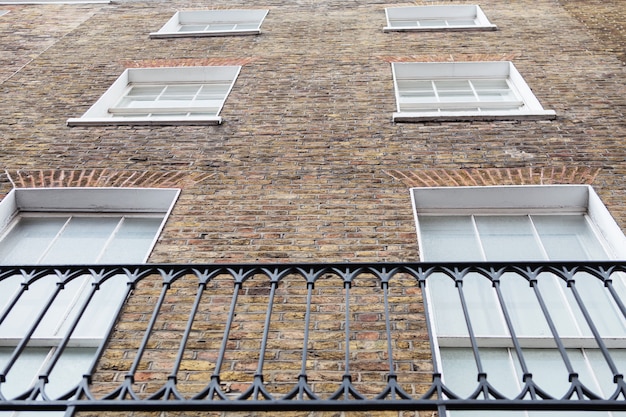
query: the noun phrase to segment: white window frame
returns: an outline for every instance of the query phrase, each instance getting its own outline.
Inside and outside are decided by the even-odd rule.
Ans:
[[[120,214],[120,216],[160,216],[162,220],[148,249],[140,262],[146,262],[169,216],[180,193],[180,189],[162,188],[77,188],[16,188],[10,191],[0,203],[0,238],[6,235],[11,224],[20,216],[56,216],[60,214],[75,213],[94,215]],[[103,340],[98,337],[90,337],[72,336],[68,343],[67,348],[97,348]],[[54,350],[62,338],[62,336],[47,336],[41,337],[33,336],[29,342],[29,347],[39,347]],[[5,337],[0,339],[0,347],[14,347],[22,340],[18,338]],[[66,306],[68,312],[73,306],[75,300]],[[124,300],[110,300],[117,305]],[[41,365],[45,365],[51,354],[51,352]]]
[[[432,187],[412,188],[410,192],[416,224],[419,232],[419,222],[418,215],[427,214],[451,215],[458,214],[525,214],[530,212],[534,214],[557,213],[587,213],[609,246],[608,253],[616,259],[626,259],[626,237],[591,185],[511,185],[505,186]],[[423,247],[418,232],[418,244]]]
[[[136,125],[215,125],[223,123],[219,114],[239,74],[241,66],[197,66],[190,67],[129,68],[124,71],[121,75],[97,101],[80,118],[71,118],[66,121],[68,126]],[[212,83],[229,84],[229,87],[221,102],[215,115],[187,115],[119,117],[114,117],[112,112],[116,110],[116,106],[133,85],[146,85],[157,86],[195,84],[210,84]],[[173,112],[185,111],[187,108],[173,107],[169,109]],[[188,108],[189,111],[197,111],[201,108]],[[160,112],[167,111],[167,108],[158,108]],[[147,106],[146,113],[151,108]]]
[[[205,10],[177,11],[167,23],[156,32],[149,33],[150,38],[196,37],[217,36],[252,35],[260,34],[260,28],[269,10],[265,9],[231,9],[227,10]],[[227,29],[211,30],[210,28],[196,31],[181,31],[181,26],[187,24],[208,25],[221,23],[235,25],[232,29]],[[252,24],[256,24],[256,28],[240,29],[236,25],[241,23]]]
[[[483,120],[551,119],[555,119],[556,113],[552,110],[544,110],[541,105],[511,61],[494,61],[492,62],[392,62],[392,70],[397,109],[393,116],[393,122],[450,121]],[[516,109],[507,109],[497,110],[493,109],[477,110],[472,108],[479,107],[480,101],[444,103],[432,101],[418,104],[424,107],[427,111],[409,111],[404,109],[398,82],[406,80],[429,81],[458,80],[479,80],[488,79],[506,80],[508,86],[515,96],[520,107]],[[456,107],[467,107],[469,110],[446,110],[445,105]]]
[[[384,32],[401,31],[484,31],[497,30],[497,26],[491,23],[479,5],[430,5],[428,6],[394,7],[385,9],[387,25],[383,30]],[[437,20],[444,21],[443,25],[422,26],[419,21],[427,21],[430,20]],[[416,25],[405,25],[393,24],[397,21],[412,21],[416,21]],[[470,25],[464,24],[455,24],[455,20],[473,20],[474,24]]]
[[[410,190],[418,242],[422,261],[429,261],[426,248],[422,241],[419,216],[436,215],[436,216],[475,215],[570,214],[586,214],[592,222],[594,231],[600,235],[606,252],[611,259],[626,259],[626,237],[593,188],[588,185],[528,185],[524,186],[434,187],[414,188]],[[470,348],[469,339],[465,336],[440,336],[433,322],[433,341],[437,363],[443,366],[441,348]],[[490,347],[508,349],[512,348],[510,337],[492,336],[476,337],[481,348]],[[573,349],[596,349],[597,345],[594,339],[589,337],[569,337],[561,339],[565,347]],[[555,349],[551,337],[517,337],[523,348],[544,348]],[[607,348],[624,348],[624,337],[603,338]],[[435,306],[429,303],[429,313],[432,322],[435,316]],[[426,297],[431,297],[427,287]]]

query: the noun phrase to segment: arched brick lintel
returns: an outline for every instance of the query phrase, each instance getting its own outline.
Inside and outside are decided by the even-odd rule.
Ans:
[[[180,171],[151,171],[129,170],[95,169],[78,170],[68,169],[43,169],[41,170],[5,170],[4,175],[15,188],[73,187],[124,187],[147,188],[185,188],[202,181],[215,175],[215,173]],[[5,193],[10,190],[1,190]]]
[[[564,167],[534,167],[512,168],[488,168],[466,169],[428,169],[406,170],[385,170],[387,174],[409,187],[473,186],[506,185],[532,185],[555,184],[592,184],[598,175],[601,169],[597,167],[584,166],[580,167],[562,166]]]

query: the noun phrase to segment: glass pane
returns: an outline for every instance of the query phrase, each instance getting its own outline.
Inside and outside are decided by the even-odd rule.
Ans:
[[[538,287],[543,298],[550,316],[557,328],[560,337],[578,337],[582,335],[590,336],[591,334],[577,305],[566,283],[558,277],[552,274],[547,273],[543,273],[538,276]]]
[[[473,92],[471,91],[441,91],[438,93],[440,102],[474,102],[478,101]]]
[[[556,349],[524,349],[523,351],[525,360],[530,371],[533,375],[533,381],[551,395],[560,399],[566,393],[570,385],[568,380],[569,376],[566,369],[562,358]]]
[[[155,98],[160,95],[164,88],[164,86],[151,86],[133,85],[125,96],[129,97],[133,98],[138,97],[150,97]]]
[[[482,245],[483,245],[487,260],[492,261],[537,260],[543,260],[545,257],[534,235],[531,223],[527,216],[476,216],[475,218]]]
[[[468,336],[468,332],[457,289],[453,280],[443,274],[436,274],[429,277],[427,281],[427,288],[430,302],[433,307],[435,325],[438,336]]]
[[[103,254],[99,260],[99,263],[134,263],[143,262],[146,257],[162,221],[162,218],[124,218],[119,228],[107,246]]]
[[[477,369],[471,349],[457,348],[440,348],[444,380],[445,384],[457,395],[464,398],[470,395],[477,388]]]
[[[30,285],[8,315],[6,319],[0,326],[0,337],[11,338],[21,338],[29,331],[36,319],[41,313],[44,306],[57,287],[58,278],[52,274],[40,278]],[[37,328],[33,337],[56,337],[63,320],[68,320],[67,313],[68,305],[77,300],[78,295],[82,289],[85,280],[82,276],[67,283],[62,291],[58,293],[53,303]]]
[[[419,23],[420,26],[430,27],[435,26],[446,26],[446,21],[444,20],[420,20]]]
[[[37,264],[44,253],[52,241],[68,219],[67,217],[34,218],[26,217],[20,217],[17,223],[10,231],[6,237],[0,241],[0,263],[8,265],[31,264]]]
[[[230,88],[230,84],[226,83],[221,84],[206,84],[202,86],[199,93],[197,98],[201,100],[210,99],[216,99],[223,100],[225,96]]]
[[[69,307],[75,304],[81,305],[86,295],[84,290],[89,287],[91,280],[89,276],[81,276],[65,284],[63,289],[58,295],[35,332],[34,337],[59,337],[64,335],[66,328],[62,328],[63,322],[67,325],[75,318],[75,314],[70,314]],[[40,305],[43,306],[43,299],[47,300],[49,294],[45,294],[45,298],[40,298]],[[48,276],[50,280],[56,282],[56,277]]]
[[[509,86],[506,79],[472,79],[471,82],[476,90],[508,90]]]
[[[187,96],[189,99],[196,95],[201,86],[197,85],[187,85],[183,84],[181,85],[170,85],[166,86],[161,96],[166,98],[174,96],[174,97],[181,96]]]
[[[413,91],[416,92],[433,92],[433,85],[431,81],[422,80],[418,80],[398,79],[397,82],[398,87],[401,91],[401,93]]]
[[[584,352],[595,375],[598,382],[600,394],[605,398],[609,397],[616,391],[617,387],[613,380],[613,375],[610,370],[604,357],[599,349],[585,349]],[[626,366],[626,349],[610,349],[609,352],[613,361],[618,368],[619,371],[623,373]]]
[[[46,358],[50,352],[50,348],[28,348],[24,350],[6,376],[6,381],[3,385],[2,390],[7,399],[11,399],[27,391],[36,381],[39,373]],[[5,367],[13,352],[13,347],[0,347],[0,368],[4,371]]]
[[[53,398],[57,398],[76,386],[81,380],[83,375],[88,371],[96,352],[96,348],[74,348],[65,349],[60,359],[55,366],[49,377],[49,382],[46,386],[46,393]]]
[[[575,277],[575,286],[581,297],[585,308],[590,315],[595,326],[603,337],[626,337],[626,320],[620,311],[614,300],[599,279],[587,273],[578,273]],[[579,308],[573,296],[571,302]],[[579,320],[583,323],[583,318],[581,313]],[[587,328],[586,322],[582,327]]]
[[[514,93],[510,90],[484,90],[480,91],[477,91],[478,99],[485,102],[518,102],[517,98]],[[495,103],[494,105],[495,108],[502,108],[501,106],[495,107]],[[520,104],[516,104],[516,108],[520,106]]]
[[[597,395],[602,396],[602,392],[599,385],[600,379],[608,377],[608,382],[612,382],[613,378],[612,374],[608,376],[609,371],[604,359],[593,364],[589,362],[587,353],[593,354],[594,349],[585,350],[581,349],[567,349],[568,356],[571,361],[573,369],[579,376],[581,382],[588,388]],[[608,395],[614,394],[612,390]],[[597,360],[598,358],[594,355]]]
[[[470,348],[442,348],[441,353],[445,382],[447,386],[460,396],[466,397],[477,388],[477,369],[475,359]],[[501,393],[510,398],[516,396],[521,390],[521,379],[516,371],[507,348],[480,348],[479,353],[483,369],[487,374],[487,380]]]
[[[389,23],[391,27],[416,27],[418,26],[418,22],[414,20],[391,20]]]
[[[83,375],[88,369],[96,352],[96,348],[66,348],[49,377],[49,381],[46,387],[46,393],[55,398],[65,393],[79,383]],[[9,398],[13,398],[27,391],[37,380],[54,351],[54,348],[46,347],[39,348],[26,348],[22,353],[7,375],[7,381],[3,386],[3,394]],[[12,353],[14,348],[0,347],[0,365],[3,369]]]
[[[181,32],[199,32],[204,31],[208,28],[207,27],[206,25],[181,25],[178,31]]]
[[[463,261],[482,260],[482,256],[474,230],[474,227],[470,216],[419,216],[419,222],[420,234],[422,247],[420,249],[422,259],[429,262],[438,261]]]
[[[471,93],[471,88],[468,80],[459,79],[461,80],[435,80],[434,83],[438,91],[470,91]]]
[[[551,333],[536,296],[528,281],[519,275],[511,273],[502,275],[500,285],[507,310],[511,319],[515,332],[518,337],[538,336],[543,337],[551,337]]]
[[[17,296],[18,291],[21,289],[21,284],[24,278],[20,275],[14,275],[4,279],[0,281],[0,314],[4,313],[5,308],[9,308],[8,307],[14,297]]]
[[[575,261],[592,260],[606,260],[608,257],[601,244],[583,215],[533,215],[532,218],[543,245],[551,260]]]
[[[17,303],[0,326],[0,337],[9,338],[20,338],[24,336],[31,327],[38,315],[40,314],[44,304],[49,298],[56,288],[56,283],[58,280],[56,276],[44,276],[39,279],[30,285],[27,291],[25,291]]]
[[[163,90],[165,86],[132,86],[125,96],[119,102],[116,107],[129,108],[144,107],[149,106],[156,100]]]
[[[235,28],[235,30],[251,30],[258,29],[259,25],[258,23],[251,22],[249,23],[238,23]]]
[[[124,275],[117,275],[109,279],[100,285],[100,289],[95,294],[72,336],[74,337],[93,338],[104,338],[111,323],[117,316],[117,310],[120,304],[127,292],[127,287],[128,278]],[[86,289],[91,291],[91,285]],[[74,316],[74,310],[70,315]]]
[[[235,24],[229,23],[225,23],[223,24],[210,24],[206,30],[211,31],[229,31],[234,29],[235,28]]]
[[[119,217],[73,217],[52,246],[50,250],[42,260],[41,263],[60,264],[66,263],[68,264],[95,263],[97,260],[106,242],[111,235],[119,221]]]
[[[468,274],[463,281],[463,288],[473,330],[476,336],[509,336],[504,319],[502,315],[495,291],[491,281],[483,276],[478,274]]]

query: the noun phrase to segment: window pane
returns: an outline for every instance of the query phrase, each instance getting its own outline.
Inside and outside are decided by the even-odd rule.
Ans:
[[[124,275],[117,275],[109,279],[103,283],[95,294],[83,316],[82,316],[72,337],[93,338],[104,338],[111,323],[116,317],[118,307],[127,292],[128,284],[128,278]],[[68,322],[65,322],[65,326],[61,330],[60,334],[64,334],[67,330]],[[79,306],[77,305],[69,315],[75,317],[75,311]],[[91,291],[91,285],[85,289]]]
[[[38,263],[41,257],[65,223],[68,218],[64,217],[39,218],[21,217],[5,238],[0,241],[0,263],[7,265],[32,264]]]
[[[527,216],[476,216],[476,223],[481,242],[484,248],[487,260],[492,261],[537,260],[544,260],[545,258],[533,233],[532,226]]]
[[[434,308],[434,318],[436,330],[438,336],[468,336],[468,332],[461,306],[460,300],[458,294],[458,290],[455,286],[454,281],[444,274],[436,274],[429,277],[427,281],[427,288],[429,296],[429,300]]]
[[[418,22],[414,20],[390,20],[389,23],[391,27],[416,27],[418,26]]]
[[[197,32],[204,31],[207,29],[207,25],[181,25],[179,29],[180,32]]]
[[[585,260],[605,260],[609,258],[583,215],[563,215],[559,216],[555,215],[533,215],[532,218],[541,240],[551,260],[576,260],[580,261]]]
[[[27,391],[36,381],[37,376],[46,358],[50,352],[50,348],[27,348],[22,353],[11,369],[7,374],[6,381],[3,385],[3,394],[8,398],[13,398]],[[14,348],[10,347],[0,347],[0,366],[3,370],[11,356]]]
[[[229,23],[217,24],[219,23],[213,23],[215,24],[210,24],[206,30],[211,31],[227,31],[232,30],[235,28],[235,24]]]
[[[420,235],[422,246],[420,249],[422,258],[427,261],[469,261],[482,259],[481,253],[470,216],[420,216],[419,221]]]
[[[249,22],[251,23],[238,23],[235,28],[235,30],[252,30],[257,29],[259,28],[259,24],[254,22]]]
[[[477,369],[474,356],[471,349],[461,348],[442,348],[441,352],[444,375],[446,385],[462,397],[466,397],[474,391],[478,385],[477,378]],[[507,349],[489,348],[479,349],[481,362],[486,373],[488,381],[503,394],[509,397],[513,397],[519,393],[521,380],[516,371]]]
[[[168,99],[172,97],[174,98],[181,97],[186,97],[188,100],[194,97],[200,88],[202,86],[196,85],[168,85],[164,90],[160,98],[166,98]]]
[[[198,99],[223,99],[226,94],[227,94],[231,84],[224,83],[220,84],[216,83],[214,84],[206,84],[202,86],[198,95]]]
[[[105,251],[99,261],[101,263],[133,263],[142,262],[146,257],[157,232],[160,226],[162,219],[158,218],[124,218],[120,227],[116,232],[112,239],[108,244]]]
[[[56,289],[57,278],[54,276],[44,276],[33,282],[25,292],[0,326],[0,337],[7,338],[22,338],[31,327],[36,318],[41,312],[44,303]],[[11,279],[22,283],[22,277],[15,276]]]
[[[161,94],[164,88],[163,86],[153,86],[133,85],[127,93],[127,97],[133,97],[131,98],[140,97],[150,97],[153,99],[157,97],[157,96]]]
[[[110,237],[119,221],[119,217],[73,217],[52,246],[50,250],[42,260],[41,263],[61,264],[66,263],[71,264],[92,263],[96,262],[106,242]]]
[[[31,284],[0,326],[0,337],[11,338],[21,338],[28,332],[36,319],[41,313],[44,306],[57,287],[58,278],[54,275],[49,275],[40,278]],[[54,337],[59,335],[58,331],[63,320],[67,320],[68,306],[77,300],[85,282],[85,277],[79,277],[65,284],[64,289],[60,291],[35,332],[33,337]],[[21,277],[12,277],[17,282],[21,282]]]
[[[510,273],[502,275],[500,285],[507,310],[511,318],[515,332],[518,337],[536,336],[543,337],[551,337],[551,333],[536,296],[528,281],[519,275]]]
[[[86,372],[94,357],[95,348],[66,348],[63,354],[50,375],[49,382],[46,386],[46,393],[55,398],[65,393],[78,384],[82,376]],[[26,348],[22,353],[7,375],[7,381],[3,386],[3,394],[10,399],[27,391],[37,380],[54,351],[54,348],[42,347],[40,348]],[[4,367],[12,353],[14,348],[0,347],[0,366]]]
[[[483,276],[478,274],[469,274],[464,279],[463,284],[463,288],[473,330],[476,336],[508,336],[509,333],[506,327],[492,282]]]
[[[53,398],[57,398],[76,386],[81,380],[83,375],[88,371],[96,352],[96,348],[66,348],[50,375],[49,383],[46,389],[47,394]]]
[[[446,21],[444,20],[420,20],[419,22],[420,26],[427,26],[425,27],[432,26],[446,26]]]

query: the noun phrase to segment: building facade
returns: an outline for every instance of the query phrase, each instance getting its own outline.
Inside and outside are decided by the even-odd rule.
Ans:
[[[465,2],[313,1],[119,1],[107,2],[0,2],[0,66],[2,235],[0,241],[3,294],[0,408],[10,416],[21,410],[82,415],[108,413],[251,413],[389,415],[461,415],[577,411],[616,416],[626,413],[626,321],[624,268],[626,201],[624,2],[534,0]]]

